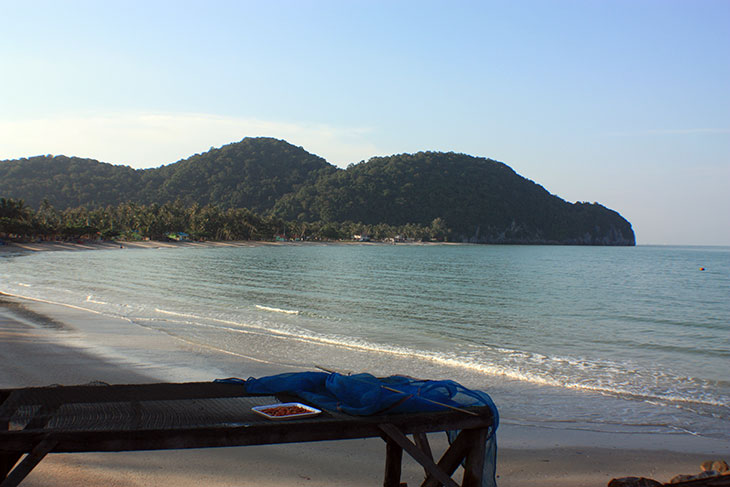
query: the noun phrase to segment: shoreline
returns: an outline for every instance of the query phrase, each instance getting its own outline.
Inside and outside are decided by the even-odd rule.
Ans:
[[[59,251],[108,250],[141,249],[165,249],[198,248],[245,247],[289,245],[394,245],[386,242],[365,242],[342,240],[344,241],[275,241],[243,240],[221,241],[163,241],[153,240],[131,241],[110,241],[67,242],[59,241],[23,242],[6,241],[4,245],[0,245],[0,253],[15,253]],[[475,245],[461,242],[400,242],[395,245],[403,246],[446,245]]]
[[[112,383],[128,383],[185,380],[210,380],[227,375],[205,367],[205,350],[195,350],[160,333],[142,330],[145,336],[120,334],[114,319],[95,315],[87,311],[0,295],[0,352],[5,373],[0,380],[1,387],[85,383],[96,380]],[[44,460],[23,485],[50,485],[54,487],[83,483],[112,483],[116,485],[197,485],[202,482],[211,485],[376,485],[382,481],[384,443],[378,439],[200,450],[93,454],[57,454]],[[684,434],[675,437],[588,432],[503,424],[498,431],[498,481],[500,486],[542,485],[551,486],[605,486],[612,477],[645,476],[665,483],[676,474],[697,474],[702,460],[728,459],[729,446]],[[152,348],[162,348],[180,361],[170,367],[156,367],[149,364],[124,362],[124,347],[134,347],[139,338]],[[117,356],[79,339],[76,324],[81,320],[94,320],[99,332],[95,339],[106,341]],[[231,370],[245,370],[256,376],[291,371],[279,365],[273,366],[231,357]],[[404,480],[415,486],[422,480],[422,470],[404,460]]]
[[[277,242],[249,241],[207,241],[203,242],[189,241],[161,241],[147,240],[145,241],[99,241],[77,242],[50,241],[34,242],[6,242],[5,245],[0,245],[0,252],[13,252],[17,253],[55,251],[109,250],[138,249],[171,248],[230,247],[241,247],[272,244],[277,244]]]

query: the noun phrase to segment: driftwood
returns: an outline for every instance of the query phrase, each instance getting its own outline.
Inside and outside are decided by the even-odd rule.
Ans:
[[[681,482],[669,483],[664,484],[665,486],[680,487],[730,487],[730,475],[726,475],[717,476],[691,480]]]

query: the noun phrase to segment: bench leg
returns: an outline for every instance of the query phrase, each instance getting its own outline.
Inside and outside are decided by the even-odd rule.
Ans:
[[[18,455],[14,453],[9,453],[0,455],[0,483],[6,478],[8,474],[13,468],[22,455]]]
[[[443,471],[439,466],[435,464],[430,456],[429,456],[415,444],[408,439],[398,428],[391,424],[382,424],[378,426],[386,435],[386,441],[392,441],[409,453],[410,456],[425,468],[429,475],[446,487],[459,487],[450,476],[450,473]]]
[[[425,454],[427,458],[433,461],[433,456],[429,441],[425,433],[417,433],[413,434],[414,442],[419,449]],[[424,466],[425,475],[428,476],[429,472]]]
[[[47,438],[42,441],[16,466],[8,473],[4,480],[0,481],[0,487],[17,487],[20,483],[56,445],[57,441],[52,438]]]
[[[403,449],[395,442],[387,437],[386,442],[386,458],[384,482],[383,483],[384,487],[399,487],[400,485]]]
[[[481,429],[474,434],[470,447],[466,455],[464,469],[464,473],[462,487],[481,487],[484,467],[484,460],[486,448],[487,429]]]

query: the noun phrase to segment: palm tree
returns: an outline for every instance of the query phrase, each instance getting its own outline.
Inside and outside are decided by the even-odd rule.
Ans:
[[[31,215],[31,211],[29,207],[27,207],[22,199],[16,200],[8,198],[0,198],[0,218],[7,218],[21,220],[29,220]]]
[[[0,198],[0,233],[7,234],[13,234],[23,236],[27,236],[33,234],[34,229],[31,222],[32,218],[32,212],[30,208],[26,206],[23,200],[15,200],[8,198]]]

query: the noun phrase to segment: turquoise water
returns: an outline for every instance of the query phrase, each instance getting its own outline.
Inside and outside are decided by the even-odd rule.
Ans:
[[[71,305],[130,320],[128,324],[162,331],[213,352],[210,360],[233,354],[277,364],[306,368],[318,365],[339,370],[401,373],[430,378],[449,377],[491,393],[508,422],[627,432],[685,432],[730,440],[730,247],[635,247],[631,248],[530,246],[293,244],[236,247],[40,253],[0,258],[0,292]]]

